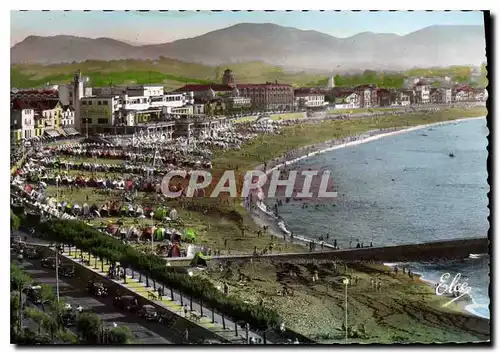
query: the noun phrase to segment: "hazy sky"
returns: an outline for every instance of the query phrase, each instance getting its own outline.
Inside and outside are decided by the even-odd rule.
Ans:
[[[261,23],[272,23],[307,30],[314,30],[340,37],[347,37],[361,32],[392,33],[403,35],[431,25],[483,25],[483,14],[479,12],[440,11],[432,12],[417,11],[413,12],[296,12],[227,12],[177,12],[126,12],[120,11],[112,12],[52,11],[48,12],[36,11],[23,12],[11,11],[11,46],[30,35],[49,36],[63,34],[95,38],[100,37],[107,37],[146,44],[168,42],[178,39],[192,37],[242,22]]]

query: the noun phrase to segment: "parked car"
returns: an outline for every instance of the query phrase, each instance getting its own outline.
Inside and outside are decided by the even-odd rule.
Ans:
[[[75,275],[75,268],[73,264],[60,264],[62,265],[58,268],[59,274],[60,275],[66,277],[74,277]]]
[[[138,307],[138,302],[136,297],[128,295],[124,295],[126,296],[116,296],[113,301],[113,305],[116,307],[123,309],[127,311],[133,312],[137,311]]]
[[[35,247],[28,247],[30,248],[26,248],[23,253],[26,258],[29,259],[34,260],[41,259],[43,254],[42,253],[41,249],[39,249]]]
[[[43,258],[41,261],[41,266],[45,268],[55,269],[56,263],[56,258],[54,257],[49,257],[47,258]],[[61,265],[61,261],[59,260],[58,259],[59,265],[59,266]]]
[[[107,289],[102,282],[98,282],[90,281],[87,283],[86,290],[87,292],[95,296],[105,296],[109,293]]]
[[[156,320],[158,316],[158,314],[155,307],[152,305],[143,305],[141,309],[139,310],[138,314],[139,316],[144,318],[147,320]]]

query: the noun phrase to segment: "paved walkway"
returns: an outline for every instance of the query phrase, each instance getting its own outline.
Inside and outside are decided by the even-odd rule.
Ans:
[[[235,323],[227,318],[222,319],[222,316],[215,312],[214,315],[214,322],[212,322],[212,309],[202,306],[197,301],[193,300],[193,311],[190,311],[190,297],[182,296],[182,303],[181,305],[181,295],[177,290],[173,290],[173,300],[171,297],[170,288],[164,285],[164,295],[162,300],[152,299],[151,295],[157,296],[157,288],[162,285],[157,282],[149,281],[149,286],[145,285],[146,279],[144,275],[140,281],[140,273],[127,269],[127,284],[120,280],[107,279],[125,287],[143,297],[170,311],[174,312],[180,316],[186,317],[182,304],[185,305],[188,310],[187,318],[191,321],[192,315],[200,316],[198,321],[194,322],[212,331],[232,342],[244,343],[246,336],[245,329],[237,325],[238,334],[236,337],[235,327]],[[82,265],[91,270],[106,278],[110,265],[102,264],[99,260],[90,255],[90,261],[89,265]],[[64,256],[72,260],[81,264],[80,251],[72,247],[70,254],[68,249],[65,249]],[[262,338],[261,336],[253,332],[249,332],[249,337]],[[85,260],[89,259],[87,251],[82,254]],[[269,344],[273,344],[269,340],[265,340]],[[223,322],[226,325],[224,330]],[[156,289],[152,288],[156,284]],[[203,311],[203,316],[200,315]]]

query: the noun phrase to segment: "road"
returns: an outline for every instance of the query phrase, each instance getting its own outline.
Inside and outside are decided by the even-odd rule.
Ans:
[[[59,282],[60,293],[61,299],[75,307],[81,305],[85,310],[89,310],[96,313],[103,321],[107,327],[112,328],[114,322],[119,326],[127,326],[131,330],[133,337],[132,342],[139,344],[173,344],[182,342],[184,334],[181,329],[170,328],[164,325],[154,322],[149,322],[141,318],[137,315],[121,311],[117,311],[112,305],[112,295],[105,298],[94,298],[88,295],[84,289],[86,282],[78,278],[69,279],[60,277]],[[49,269],[41,268],[40,261],[32,260],[24,260],[21,266],[36,282],[52,286],[55,292],[56,284],[55,271]]]

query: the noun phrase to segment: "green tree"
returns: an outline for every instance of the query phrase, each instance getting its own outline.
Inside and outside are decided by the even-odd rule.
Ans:
[[[91,343],[96,344],[102,326],[102,322],[100,318],[96,314],[90,313],[82,313],[78,318],[76,324],[76,330],[80,338],[87,343]]]
[[[108,339],[109,337],[109,344],[130,344],[132,339],[132,335],[131,331],[128,327],[124,326],[120,326],[109,330]]]
[[[10,222],[11,230],[18,230],[20,225],[20,221],[19,217],[15,214],[14,213],[11,208],[10,215]]]

